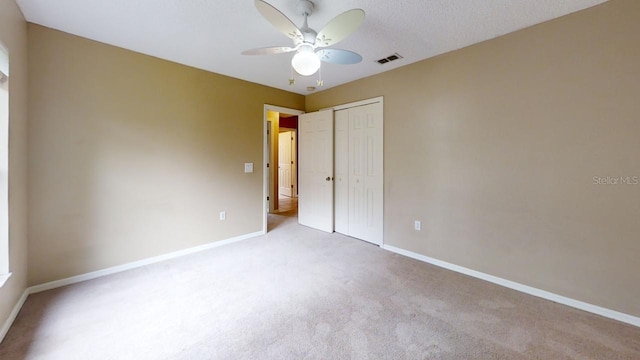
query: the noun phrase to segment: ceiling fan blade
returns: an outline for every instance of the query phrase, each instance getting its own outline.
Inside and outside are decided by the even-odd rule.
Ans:
[[[281,32],[287,36],[292,39],[302,39],[303,36],[300,30],[296,27],[294,23],[281,12],[271,5],[261,0],[254,0],[254,4],[257,9],[262,15],[262,16],[278,29]]]
[[[271,55],[291,52],[296,50],[295,48],[289,47],[268,47],[266,48],[257,48],[243,51],[241,55]]]
[[[345,50],[335,49],[323,49],[316,52],[320,59],[325,62],[337,64],[354,64],[358,63],[362,61],[362,56],[354,52]]]
[[[358,28],[363,21],[365,16],[364,10],[360,9],[352,9],[341,14],[332,19],[317,35],[316,41],[316,45],[321,47],[330,46],[341,41]]]

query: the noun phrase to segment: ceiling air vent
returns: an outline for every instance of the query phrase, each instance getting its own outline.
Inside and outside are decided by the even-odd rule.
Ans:
[[[377,60],[375,61],[378,63],[382,65],[395,60],[402,59],[403,57],[397,53],[395,53],[387,57]]]

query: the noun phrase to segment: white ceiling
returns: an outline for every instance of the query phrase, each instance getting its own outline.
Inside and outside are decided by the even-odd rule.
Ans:
[[[308,94],[307,86],[316,86],[317,76],[298,77],[294,85],[289,85],[291,53],[265,56],[244,56],[240,54],[245,49],[272,46],[291,46],[291,40],[279,32],[259,14],[250,0],[17,0],[27,21],[83,37],[217,73],[301,94]],[[318,31],[336,15],[353,8],[365,9],[366,17],[361,27],[345,40],[331,47],[355,51],[363,56],[362,63],[354,65],[338,65],[322,63],[322,76],[325,84],[318,91],[376,74],[460,48],[602,3],[607,0],[343,0],[339,1],[313,0],[316,7],[308,25]],[[267,0],[300,27],[302,20],[296,9],[298,0]],[[397,52],[405,58],[381,66],[374,61]]]

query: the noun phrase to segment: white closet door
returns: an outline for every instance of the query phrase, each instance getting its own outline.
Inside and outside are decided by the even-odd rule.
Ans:
[[[349,126],[348,131],[349,161],[348,168],[349,172],[348,205],[349,212],[348,221],[349,235],[381,246],[383,238],[383,126],[382,107],[381,103],[376,103],[349,109]]]
[[[335,231],[349,236],[349,159],[348,155],[349,149],[349,140],[348,136],[349,120],[349,110],[345,109],[334,112],[335,122],[335,185]]]
[[[333,110],[328,110],[300,115],[298,132],[299,148],[298,158],[299,164],[299,187],[298,220],[300,224],[332,233],[334,229],[333,176],[334,161],[333,124]]]

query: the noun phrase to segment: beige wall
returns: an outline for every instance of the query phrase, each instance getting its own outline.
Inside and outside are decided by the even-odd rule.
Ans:
[[[262,230],[263,162],[263,107],[265,103],[294,108],[304,108],[303,96],[258,85],[157,59],[29,24],[30,136],[30,204],[29,283],[33,285]],[[255,173],[244,174],[244,162],[254,162]],[[219,211],[227,211],[227,221],[219,221]]]
[[[307,111],[372,97],[384,95],[385,119],[385,243],[442,260],[640,317],[640,185],[594,185],[593,176],[640,176],[640,45],[640,0],[616,0],[597,7],[419,63],[306,97]],[[413,231],[413,220],[422,220],[423,231]]]
[[[0,40],[9,51],[10,59],[9,150],[9,264],[12,275],[0,290],[0,326],[4,324],[14,306],[25,289],[27,282],[27,25],[21,12],[14,1],[0,1]]]

